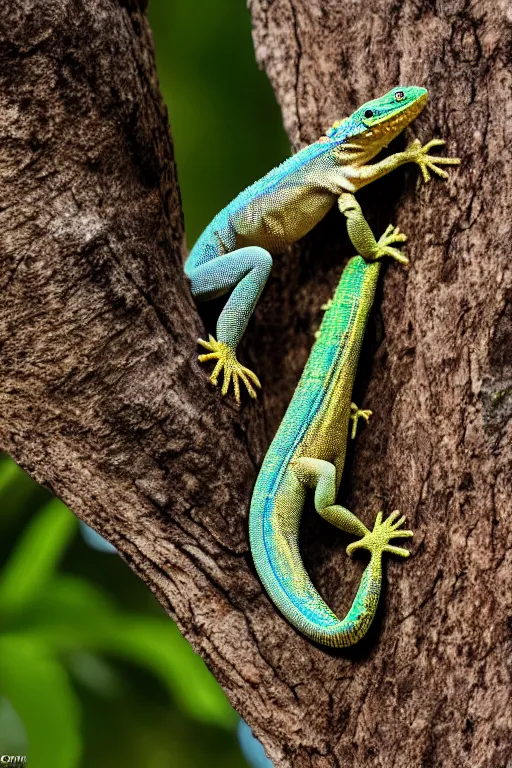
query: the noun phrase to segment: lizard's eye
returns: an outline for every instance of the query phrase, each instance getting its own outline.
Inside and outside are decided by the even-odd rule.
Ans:
[[[403,100],[405,98],[405,94],[404,91],[400,90],[395,92],[395,101],[399,102]]]
[[[370,109],[369,109],[365,111],[364,116],[367,119],[369,119],[374,116],[372,115],[374,114],[372,110]]]

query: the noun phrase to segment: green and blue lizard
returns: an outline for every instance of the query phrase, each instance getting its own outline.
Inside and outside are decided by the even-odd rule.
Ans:
[[[321,326],[320,332],[289,407],[264,460],[253,494],[250,513],[250,543],[257,571],[269,595],[286,618],[303,633],[317,642],[339,647],[352,645],[365,634],[375,615],[382,581],[382,553],[388,552],[407,557],[408,550],[390,544],[390,539],[412,537],[412,532],[401,528],[405,518],[395,511],[383,522],[380,512],[371,532],[356,516],[335,502],[343,470],[349,426],[352,419],[354,436],[358,418],[368,418],[371,412],[359,410],[350,400],[358,359],[383,255],[407,264],[405,256],[394,246],[407,238],[391,225],[377,242],[354,196],[355,191],[406,162],[417,162],[427,183],[431,171],[445,179],[449,175],[438,166],[459,164],[458,158],[431,157],[428,150],[445,142],[435,139],[423,146],[416,140],[407,149],[375,163],[368,163],[417,116],[427,101],[427,90],[417,87],[399,87],[359,108],[352,116],[333,125],[321,139],[299,152],[247,189],[218,214],[194,246],[185,266],[195,296],[203,301],[232,291],[217,324],[217,337],[198,341],[209,353],[200,356],[200,361],[217,360],[211,379],[216,385],[223,370],[223,395],[232,381],[236,399],[240,401],[240,378],[253,398],[260,382],[254,373],[237,362],[236,349],[273,264],[271,256],[306,234],[336,202],[346,218],[349,237],[358,255],[348,262]],[[324,602],[306,572],[299,551],[299,529],[307,488],[314,488],[315,509],[334,526],[361,538],[347,548],[349,554],[360,547],[372,554],[349,613],[340,621]]]

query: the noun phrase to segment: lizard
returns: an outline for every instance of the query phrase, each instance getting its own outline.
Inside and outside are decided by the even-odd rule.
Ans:
[[[257,375],[237,360],[237,348],[272,268],[272,254],[276,255],[309,232],[335,204],[340,195],[356,192],[366,185],[410,161],[419,165],[425,182],[429,181],[431,172],[446,179],[448,173],[440,166],[455,164],[457,159],[432,156],[429,151],[444,144],[442,139],[433,139],[423,146],[416,139],[403,151],[395,153],[377,162],[370,163],[422,110],[428,98],[428,91],[423,87],[405,86],[392,89],[382,97],[366,102],[349,117],[336,122],[315,142],[302,149],[243,191],[215,216],[194,245],[185,263],[185,272],[190,281],[192,295],[198,301],[205,301],[231,293],[218,319],[215,337],[210,334],[208,340],[197,339],[206,352],[198,356],[200,362],[216,361],[210,380],[217,386],[222,372],[221,394],[226,395],[232,382],[236,401],[240,405],[240,381],[244,385],[253,399],[261,385]]]
[[[336,647],[347,647],[361,639],[371,624],[377,608],[382,583],[382,555],[387,552],[404,557],[410,555],[407,549],[390,544],[391,539],[412,537],[412,531],[401,528],[406,519],[395,509],[384,522],[380,511],[371,532],[349,509],[335,503],[343,470],[349,426],[353,421],[351,437],[355,437],[358,419],[368,420],[372,411],[359,409],[351,400],[353,383],[368,316],[373,302],[382,257],[388,256],[406,265],[407,258],[394,245],[405,242],[406,236],[390,224],[380,239],[376,240],[354,196],[344,192],[338,199],[338,206],[346,218],[349,237],[358,254],[348,261],[332,300],[328,303],[316,340],[289,406],[263,462],[253,493],[249,518],[250,545],[257,572],[270,597],[290,623],[315,642]],[[367,549],[371,556],[350,609],[344,619],[338,619],[321,597],[308,576],[299,552],[299,531],[307,488],[314,488],[314,508],[328,522],[360,539],[346,547],[349,555],[358,549]]]
[[[348,235],[357,253],[346,265],[332,300],[325,305],[326,312],[313,347],[290,404],[262,464],[253,493],[249,517],[250,545],[257,572],[269,596],[288,621],[311,640],[332,647],[347,647],[359,641],[370,627],[377,609],[382,583],[382,559],[385,552],[408,558],[409,550],[390,543],[392,539],[413,537],[413,532],[403,528],[405,518],[395,509],[385,521],[379,511],[372,530],[344,506],[335,503],[343,471],[349,426],[353,421],[351,437],[355,436],[358,419],[368,419],[372,411],[358,409],[352,401],[352,391],[360,350],[380,271],[380,260],[386,255],[405,265],[409,261],[396,246],[407,239],[398,228],[389,225],[380,239],[376,240],[352,192],[342,192],[338,197],[338,208],[346,219]],[[370,560],[364,571],[355,597],[345,617],[340,620],[324,601],[312,582],[303,564],[299,548],[299,533],[302,514],[308,488],[314,489],[314,507],[326,521],[359,539],[347,546],[348,555],[361,548],[370,551]],[[456,158],[447,158],[452,165],[461,162]]]
[[[343,470],[349,426],[352,419],[352,438],[356,433],[358,419],[368,420],[372,411],[359,409],[351,400],[354,378],[367,320],[373,301],[382,257],[389,256],[404,264],[408,259],[393,245],[406,241],[406,236],[391,224],[377,242],[354,196],[344,192],[337,203],[346,217],[349,236],[359,254],[348,261],[332,300],[327,303],[324,317],[308,360],[289,406],[263,462],[252,496],[249,519],[250,546],[257,572],[273,602],[297,629],[316,642],[336,647],[350,646],[362,638],[373,620],[378,604],[382,578],[382,554],[388,552],[404,557],[410,555],[407,549],[389,543],[391,539],[412,537],[412,531],[401,528],[406,519],[395,510],[384,522],[379,511],[372,532],[349,510],[335,503]],[[346,548],[349,555],[359,548],[370,550],[371,555],[352,605],[344,619],[338,619],[321,597],[308,576],[299,551],[299,532],[302,513],[308,488],[314,488],[314,508],[324,519],[341,529],[360,538]]]

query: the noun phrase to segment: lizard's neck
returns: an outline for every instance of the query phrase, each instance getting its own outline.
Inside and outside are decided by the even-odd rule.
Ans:
[[[343,166],[350,165],[359,166],[364,165],[375,158],[387,144],[387,141],[363,142],[353,140],[338,145],[334,150],[334,155],[337,163]]]

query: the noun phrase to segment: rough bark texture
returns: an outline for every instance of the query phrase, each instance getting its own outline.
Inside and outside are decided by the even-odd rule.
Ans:
[[[248,553],[247,514],[255,474],[307,356],[323,302],[331,293],[350,248],[335,212],[298,246],[278,260],[240,355],[263,376],[264,396],[238,409],[212,389],[196,361],[195,339],[202,327],[181,271],[183,232],[172,147],[158,85],[144,3],[130,0],[6,0],[0,6],[1,347],[0,442],[13,458],[115,544],[134,570],[144,579],[221,682],[235,707],[251,724],[279,768],[384,767],[504,768],[512,758],[511,688],[512,628],[511,423],[512,405],[512,274],[510,264],[512,136],[511,13],[505,2],[426,1],[251,0],[257,58],[272,79],[289,134],[297,147],[316,138],[333,120],[398,83],[428,86],[432,101],[413,129],[423,140],[441,134],[464,163],[447,184],[419,185],[417,169],[398,172],[368,190],[360,199],[378,234],[391,219],[409,234],[410,271],[387,268],[365,347],[356,400],[376,413],[349,456],[342,499],[368,523],[379,507],[402,509],[416,533],[409,562],[387,562],[387,584],[376,624],[358,648],[338,653],[315,647],[286,624],[263,594]],[[347,609],[364,565],[347,559],[344,538],[307,510],[303,546],[306,562],[320,591],[338,612]]]

